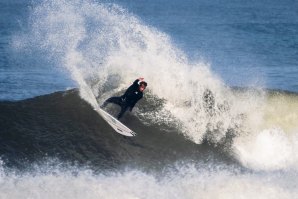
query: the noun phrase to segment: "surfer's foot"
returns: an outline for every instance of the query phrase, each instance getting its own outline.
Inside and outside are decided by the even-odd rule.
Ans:
[[[106,108],[107,103],[104,103],[99,107],[103,109],[105,106]]]

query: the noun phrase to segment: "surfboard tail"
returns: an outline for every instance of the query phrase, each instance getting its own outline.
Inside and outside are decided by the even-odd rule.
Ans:
[[[134,136],[138,135],[137,134],[122,123],[111,115],[102,109],[100,108],[96,108],[98,109],[95,109],[104,120],[118,133],[125,136],[130,136],[130,137]]]

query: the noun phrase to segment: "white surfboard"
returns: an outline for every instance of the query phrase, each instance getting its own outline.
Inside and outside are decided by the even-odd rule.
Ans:
[[[118,120],[102,109],[100,108],[96,108],[98,109],[95,109],[102,117],[117,133],[127,136],[136,136],[136,133],[131,130]]]

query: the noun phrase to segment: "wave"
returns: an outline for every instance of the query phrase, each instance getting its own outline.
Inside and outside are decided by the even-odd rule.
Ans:
[[[296,198],[298,194],[296,189],[297,179],[297,167],[291,167],[283,164],[295,159],[295,154],[288,154],[284,151],[295,146],[295,140],[288,139],[280,134],[264,132],[255,137],[250,134],[238,134],[226,139],[225,144],[219,146],[208,142],[208,137],[202,144],[197,144],[189,139],[178,129],[166,123],[162,125],[148,122],[144,124],[138,117],[137,112],[127,114],[123,122],[136,131],[138,135],[132,138],[125,137],[117,133],[94,111],[92,106],[81,98],[77,89],[73,89],[20,101],[0,101],[0,139],[1,163],[0,168],[1,198],[10,198],[29,197],[34,198],[90,198],[107,197],[116,198],[120,197],[131,198],[196,198],[202,196],[209,198],[253,197],[266,198]],[[282,107],[295,106],[298,102],[296,94],[279,93],[275,91],[268,95],[268,101],[277,103],[268,103],[266,109],[270,110],[267,114],[283,114],[281,118],[285,118],[296,113],[284,112]],[[151,103],[148,94],[142,102],[142,107],[152,108],[156,105]],[[281,123],[288,128],[292,126],[288,119]],[[110,107],[108,111],[117,112],[116,107]],[[266,171],[253,171],[260,168]],[[253,170],[244,169],[245,167],[253,168]],[[267,122],[271,123],[269,116]],[[281,103],[280,98],[285,100]],[[228,151],[227,146],[231,147]]]
[[[188,153],[181,153],[181,159],[186,154],[190,157],[198,151],[197,147],[204,145],[212,145],[211,151],[218,146],[222,147],[225,158],[235,159],[246,167],[254,169],[283,169],[297,165],[297,159],[294,153],[297,133],[297,116],[296,95],[291,96],[276,93],[272,96],[262,89],[239,91],[233,89],[224,84],[220,78],[210,70],[209,64],[202,61],[190,61],[185,53],[177,48],[169,36],[153,27],[146,25],[141,19],[119,6],[115,4],[76,0],[72,1],[58,0],[34,2],[28,23],[28,31],[16,34],[11,45],[29,59],[47,60],[50,66],[55,65],[67,70],[72,78],[77,84],[81,98],[90,104],[89,111],[77,110],[83,114],[69,115],[80,121],[70,122],[76,128],[70,127],[64,132],[67,120],[52,120],[52,124],[59,124],[59,130],[55,130],[57,137],[72,136],[71,131],[76,132],[73,140],[79,142],[82,128],[88,133],[81,125],[91,126],[97,131],[101,132],[95,124],[102,125],[106,125],[102,120],[95,120],[90,118],[98,117],[90,109],[97,106],[96,95],[101,103],[108,97],[124,90],[137,77],[144,76],[148,83],[148,90],[145,98],[135,111],[135,115],[127,117],[127,125],[131,125],[135,131],[144,133],[136,139],[142,139],[150,149],[155,148],[167,151],[167,155],[163,154],[157,159],[161,159],[175,151],[172,147],[178,145],[185,149]],[[120,146],[112,137],[113,145],[109,145],[106,155],[101,155],[107,159],[126,161],[128,157],[122,157],[117,150],[113,150],[112,146]],[[96,151],[96,146],[105,146],[107,141],[98,144],[92,140],[92,150]],[[161,141],[167,142],[167,138],[174,141],[165,150]],[[83,157],[79,156],[82,161],[94,159],[84,153]],[[86,103],[73,96],[74,101],[82,106]],[[114,135],[111,130],[104,131],[104,137]],[[41,144],[35,143],[41,148],[44,153],[48,150]],[[65,150],[54,147],[63,156]],[[148,157],[157,157],[149,152]],[[117,158],[113,158],[112,154],[118,154]],[[124,149],[130,148],[132,144],[124,147]],[[88,136],[95,136],[93,131]],[[132,156],[137,156],[137,149]],[[69,146],[77,146],[70,142]],[[60,102],[61,107],[67,106]],[[130,121],[139,121],[131,124]],[[50,125],[42,120],[45,125]],[[94,124],[88,124],[92,120]],[[147,139],[152,142],[147,143]],[[264,157],[268,157],[265,162]]]
[[[220,117],[225,117],[222,128],[227,129],[230,123],[231,117],[223,113],[215,119],[209,120],[206,112],[202,110],[203,105],[199,99],[203,97],[203,92],[207,89],[211,90],[216,98],[215,104],[216,112],[223,112],[216,108],[225,103],[226,93],[230,89],[225,89],[222,82],[210,71],[208,65],[200,62],[196,63],[189,63],[185,54],[175,47],[169,36],[145,24],[135,16],[115,4],[108,4],[77,0],[73,1],[42,1],[36,4],[31,14],[28,26],[29,32],[16,36],[13,43],[15,47],[21,50],[27,48],[44,53],[40,59],[47,57],[61,67],[68,70],[72,78],[78,85],[81,97],[94,106],[98,106],[94,96],[102,96],[101,102],[108,96],[123,89],[139,76],[143,76],[148,80],[150,93],[161,99],[166,99],[164,109],[154,114],[158,119],[171,121],[173,117],[179,120],[186,135],[197,143],[202,142],[207,123],[211,124],[212,128],[216,128],[216,124]]]
[[[244,133],[243,129],[235,129],[217,144],[210,142],[210,136],[217,133],[209,131],[202,144],[197,144],[183,134],[181,130],[171,123],[156,123],[149,120],[145,123],[139,114],[146,109],[156,109],[155,105],[148,96],[135,108],[140,109],[133,113],[127,113],[123,121],[128,126],[138,133],[138,137],[130,138],[124,137],[114,132],[112,128],[95,112],[90,104],[80,98],[78,90],[69,90],[25,100],[13,102],[0,102],[0,108],[1,112],[0,121],[1,158],[8,167],[27,169],[32,163],[41,162],[48,158],[57,158],[67,162],[75,163],[79,165],[88,165],[96,170],[118,168],[129,166],[146,169],[159,168],[173,164],[177,161],[212,162],[223,164],[248,167],[253,169],[270,170],[290,168],[296,168],[298,158],[295,154],[297,133],[287,133],[281,128],[266,128],[262,131]],[[293,121],[286,119],[282,124],[288,128],[293,130],[298,127],[293,127],[298,111],[284,112],[282,107],[296,107],[298,95],[281,94],[277,92],[268,96],[268,101],[277,103],[267,103],[265,114],[269,115],[263,125],[276,120],[275,115],[279,115],[281,119],[292,117]],[[110,106],[109,112],[116,114],[118,110],[116,106]],[[285,103],[280,103],[279,98],[283,98]]]
[[[236,155],[242,164],[249,168],[265,170],[269,170],[291,168],[297,168],[297,156],[295,152],[297,148],[297,136],[298,128],[297,124],[298,114],[298,98],[297,93],[293,93],[281,91],[271,91],[266,94],[261,107],[253,112],[249,112],[244,121],[245,129],[234,141],[233,151],[238,154]]]

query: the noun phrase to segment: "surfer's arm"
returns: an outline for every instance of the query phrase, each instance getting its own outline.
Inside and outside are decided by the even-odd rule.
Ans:
[[[132,111],[136,103],[136,101],[133,105],[132,103],[131,106],[129,108],[130,111]]]
[[[130,104],[129,109],[131,112],[137,102],[139,100],[136,100],[136,101]]]
[[[133,85],[138,85],[139,87],[140,83],[145,79],[141,77],[137,79],[133,82]]]
[[[134,102],[130,104],[129,110],[132,111],[132,110],[137,102],[143,97],[142,95],[138,97]]]
[[[139,82],[138,83],[142,82],[144,79],[145,78],[142,77],[138,78]]]

